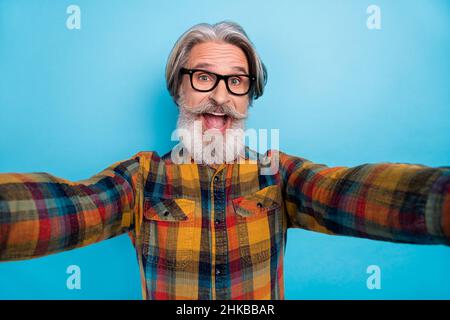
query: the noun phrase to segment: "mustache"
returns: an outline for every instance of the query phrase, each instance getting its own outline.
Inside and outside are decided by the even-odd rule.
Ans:
[[[204,113],[222,113],[229,117],[233,118],[235,120],[239,120],[246,119],[249,115],[246,113],[241,113],[237,111],[232,107],[226,104],[219,105],[213,102],[208,102],[195,107],[186,107],[183,103],[181,106],[185,111],[193,115],[200,115]]]

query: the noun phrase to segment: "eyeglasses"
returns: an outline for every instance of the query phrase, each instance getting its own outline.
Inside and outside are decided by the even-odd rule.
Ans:
[[[209,92],[213,90],[218,85],[219,81],[223,79],[226,85],[228,92],[235,95],[242,96],[248,94],[252,86],[252,83],[257,79],[251,75],[238,74],[226,75],[221,75],[208,71],[200,69],[191,69],[181,68],[179,72],[183,75],[189,73],[191,85],[194,90],[201,92]]]

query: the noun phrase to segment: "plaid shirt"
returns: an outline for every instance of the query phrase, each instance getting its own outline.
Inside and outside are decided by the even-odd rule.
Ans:
[[[224,164],[215,169],[207,165],[191,164],[173,164],[168,153],[162,157],[153,152],[139,152],[128,160],[117,162],[89,179],[73,182],[45,173],[12,173],[0,174],[0,260],[17,260],[38,257],[84,246],[128,232],[136,249],[140,269],[144,299],[284,299],[283,262],[288,227],[301,228],[336,235],[343,235],[397,242],[450,245],[450,167],[429,167],[421,165],[393,163],[364,164],[354,167],[330,167],[281,153],[271,159],[280,169],[262,175],[263,163],[260,158],[255,162]],[[246,160],[251,152],[247,150]]]

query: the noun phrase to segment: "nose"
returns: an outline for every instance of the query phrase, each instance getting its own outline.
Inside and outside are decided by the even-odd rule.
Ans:
[[[210,96],[210,98],[216,102],[219,105],[225,104],[230,102],[230,96],[228,91],[226,87],[225,80],[221,79],[214,90],[212,92]]]

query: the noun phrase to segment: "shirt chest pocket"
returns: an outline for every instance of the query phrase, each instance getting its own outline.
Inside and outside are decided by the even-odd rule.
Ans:
[[[195,219],[194,219],[196,203],[194,200],[186,199],[160,199],[146,198],[144,202],[143,245],[143,255],[147,263],[159,267],[180,270],[185,269],[192,260],[193,254],[193,243],[195,224]]]
[[[276,256],[283,244],[283,236],[284,232],[282,214],[280,191],[278,186],[274,185],[262,189],[254,193],[233,199],[233,204],[235,215],[238,240],[239,246],[239,250],[242,261],[245,265],[254,265],[265,262]]]

